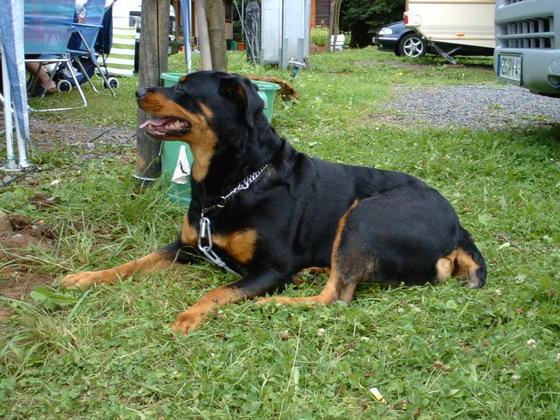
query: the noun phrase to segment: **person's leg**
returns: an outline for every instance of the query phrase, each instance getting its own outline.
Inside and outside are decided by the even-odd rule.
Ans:
[[[40,64],[39,62],[26,62],[26,69],[31,73],[38,76],[38,81],[41,88],[45,89],[49,92],[53,92],[57,91],[57,87],[55,83],[50,78],[48,74]]]

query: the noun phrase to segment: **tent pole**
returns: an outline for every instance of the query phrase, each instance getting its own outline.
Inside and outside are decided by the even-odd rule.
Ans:
[[[192,73],[192,61],[191,38],[191,29],[192,11],[192,7],[191,0],[186,0],[185,4],[182,3],[183,19],[182,18],[183,30],[183,35],[187,73]]]
[[[14,118],[15,122],[18,151],[18,156],[19,166],[22,170],[29,167],[32,166],[27,159],[27,140],[23,133],[23,129],[19,126],[17,118]]]
[[[5,167],[8,170],[14,170],[18,169],[15,161],[13,145],[13,112],[11,102],[11,98],[10,83],[7,71],[6,55],[5,55],[3,46],[0,43],[0,52],[2,56],[3,85],[4,101],[5,134],[6,138],[7,161]]]

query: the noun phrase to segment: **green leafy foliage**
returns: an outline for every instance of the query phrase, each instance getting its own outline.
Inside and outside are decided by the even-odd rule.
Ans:
[[[311,29],[311,35],[310,33],[311,41],[312,43],[317,46],[323,46],[327,45],[329,38],[329,31],[328,27],[319,25],[318,25]]]
[[[402,20],[405,6],[405,0],[346,0],[341,3],[340,26],[341,30],[350,31],[352,40],[350,45],[353,46],[363,47],[367,45],[371,45],[371,39],[374,33],[378,31],[381,26],[393,22]]]

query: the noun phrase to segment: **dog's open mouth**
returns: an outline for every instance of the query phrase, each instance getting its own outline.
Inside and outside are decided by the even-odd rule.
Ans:
[[[185,134],[190,130],[191,124],[187,121],[171,117],[167,117],[163,118],[146,120],[139,128],[145,128],[148,135],[155,137],[178,136]]]

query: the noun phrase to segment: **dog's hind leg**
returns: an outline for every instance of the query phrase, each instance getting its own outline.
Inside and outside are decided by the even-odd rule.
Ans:
[[[260,304],[272,302],[279,304],[296,304],[300,303],[315,304],[327,304],[338,300],[348,302],[352,299],[356,287],[359,282],[373,273],[373,256],[367,255],[366,251],[355,246],[347,240],[348,234],[346,230],[346,223],[353,210],[355,209],[359,202],[356,200],[339,221],[338,227],[333,244],[330,275],[325,287],[319,295],[307,297],[278,297],[276,296],[260,299],[256,302]]]
[[[474,243],[469,233],[461,227],[461,234],[458,247],[449,254],[437,260],[436,269],[437,274],[436,281],[442,283],[452,276],[456,277],[465,285],[470,288],[481,288],[485,283],[487,275],[487,270],[484,258]]]
[[[468,231],[461,227],[461,236],[458,249],[457,250],[457,262],[454,274],[470,288],[480,288],[485,284],[487,276],[487,269],[485,261],[482,255],[476,246],[471,236]]]

